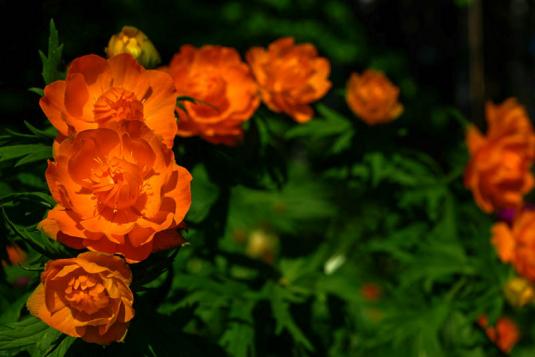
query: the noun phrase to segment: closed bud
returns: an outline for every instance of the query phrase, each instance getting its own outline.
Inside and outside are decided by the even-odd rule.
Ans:
[[[123,53],[130,53],[139,63],[145,67],[150,68],[157,66],[161,62],[160,55],[150,40],[143,32],[136,28],[131,26],[124,26],[119,34],[112,35],[106,49],[107,56],[110,57]]]
[[[273,263],[276,253],[278,249],[278,237],[274,235],[261,230],[256,230],[250,234],[246,250],[246,254],[251,257],[261,260],[267,263]]]
[[[521,307],[527,305],[535,300],[535,293],[534,286],[528,280],[518,277],[509,280],[504,287],[504,291],[506,298],[510,304],[517,307]]]

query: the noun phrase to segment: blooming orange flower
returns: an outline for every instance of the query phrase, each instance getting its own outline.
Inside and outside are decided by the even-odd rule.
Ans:
[[[518,341],[519,339],[519,331],[517,326],[515,322],[510,319],[506,317],[499,318],[496,323],[496,326],[493,327],[488,325],[488,321],[487,317],[483,315],[478,320],[479,325],[485,330],[485,332],[490,340],[495,343],[498,348],[502,351],[507,353],[511,351]]]
[[[535,136],[526,111],[513,99],[509,99],[501,105],[487,104],[486,113],[487,111],[488,132],[486,137],[473,125],[468,128],[466,140],[471,158],[465,172],[465,186],[472,191],[475,201],[483,211],[490,213],[497,209],[512,208],[519,208],[523,202],[523,195],[530,191],[534,185],[534,178],[530,171],[530,167],[535,157]]]
[[[138,262],[145,259],[156,248],[169,245],[169,241],[181,242],[181,238],[174,232],[183,219],[190,206],[191,200],[190,184],[191,176],[187,170],[177,165],[172,151],[166,147],[142,121],[122,121],[111,123],[106,127],[84,131],[55,144],[54,162],[49,162],[46,178],[53,197],[58,204],[40,224],[41,229],[51,237],[73,248],[121,254],[130,262]]]
[[[153,70],[146,70],[136,62],[130,54],[120,54],[107,60],[95,55],[82,56],[74,60],[69,67],[65,80],[60,80],[47,85],[44,90],[44,95],[40,101],[40,105],[46,116],[61,134],[65,136],[88,129],[95,129],[104,125],[111,121],[122,120],[137,120],[142,121],[160,137],[168,147],[172,147],[174,138],[176,134],[176,120],[174,116],[174,110],[176,103],[176,95],[171,77],[165,72]]]
[[[510,263],[514,266],[518,273],[531,281],[535,281],[535,211],[524,211],[514,220],[512,228],[504,223],[496,223],[492,228],[492,242],[496,249],[499,257],[503,262]]]
[[[365,71],[362,76],[352,72],[347,84],[346,97],[347,104],[354,113],[369,125],[379,124],[389,122],[400,116],[403,111],[403,106],[398,102],[399,90],[382,72],[370,69]]]
[[[195,136],[200,136],[211,143],[233,145],[242,139],[243,134],[242,123],[250,119],[259,105],[260,101],[256,84],[248,66],[242,62],[238,53],[235,49],[221,46],[204,46],[198,49],[190,45],[184,45],[173,58],[167,70],[173,78],[178,95],[193,97],[197,103],[184,102],[185,111],[179,110],[178,135],[186,137]]]
[[[122,341],[126,335],[129,322],[134,318],[133,295],[129,287],[132,280],[132,275],[128,266],[120,257],[92,252],[85,252],[75,258],[54,260],[47,263],[44,271],[41,276],[41,283],[29,298],[27,304],[28,310],[34,315],[55,329],[70,336],[79,337],[88,342],[102,344],[109,344],[115,341]]]
[[[263,102],[273,111],[286,113],[298,122],[305,122],[311,119],[314,113],[309,104],[324,96],[331,87],[331,83],[328,79],[330,72],[330,64],[328,60],[318,56],[316,48],[310,43],[295,45],[293,38],[280,38],[270,44],[267,50],[259,47],[251,48],[246,55],[247,60],[259,85]]]
[[[111,36],[110,40],[106,49],[107,56],[110,57],[123,53],[129,53],[142,65],[148,67],[153,67],[157,65],[161,62],[159,53],[158,52],[148,37],[140,30],[131,26],[124,26],[120,33]]]

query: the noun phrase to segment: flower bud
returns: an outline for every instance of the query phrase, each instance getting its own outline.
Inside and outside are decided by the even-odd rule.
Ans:
[[[136,28],[131,26],[124,26],[119,34],[112,35],[106,49],[107,56],[110,57],[123,53],[130,53],[142,66],[149,68],[154,67],[161,62],[160,55],[150,40],[143,32]]]
[[[261,260],[267,263],[272,263],[276,254],[278,247],[278,240],[277,236],[273,235],[261,230],[256,230],[250,234],[246,250],[246,254],[251,257]]]
[[[523,278],[517,277],[509,280],[504,287],[504,291],[507,301],[512,305],[516,307],[521,307],[527,305],[535,300],[535,293],[534,286],[527,280]]]

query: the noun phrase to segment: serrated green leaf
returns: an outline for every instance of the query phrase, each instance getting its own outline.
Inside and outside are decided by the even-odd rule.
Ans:
[[[219,342],[225,349],[230,356],[243,357],[254,355],[254,332],[252,311],[255,305],[255,301],[249,300],[245,301],[237,300],[232,306],[229,318],[230,319],[229,326],[220,338]]]
[[[290,310],[290,303],[302,302],[302,299],[288,290],[278,285],[269,282],[264,288],[264,292],[270,302],[272,310],[276,323],[275,333],[279,335],[285,330],[290,334],[296,343],[302,346],[309,351],[315,351],[313,346],[295,322]]]
[[[45,84],[48,84],[56,80],[61,79],[62,75],[58,69],[61,62],[62,52],[63,48],[63,44],[59,44],[59,36],[53,19],[51,19],[49,29],[48,50],[46,56],[43,51],[39,51],[39,55],[41,59],[43,67],[42,68],[42,74]]]

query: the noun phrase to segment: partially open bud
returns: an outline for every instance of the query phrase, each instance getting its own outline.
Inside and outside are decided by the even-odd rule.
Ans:
[[[256,230],[250,234],[246,250],[246,254],[251,257],[261,260],[267,263],[273,263],[276,253],[278,249],[278,237],[272,234],[266,232],[262,230]]]
[[[533,284],[523,278],[517,277],[509,280],[504,287],[504,291],[506,298],[511,305],[517,307],[521,307],[527,305],[535,300],[535,290]]]
[[[124,26],[119,34],[112,35],[106,49],[107,56],[110,57],[123,53],[129,53],[143,66],[149,68],[155,67],[161,62],[160,55],[150,40],[143,32],[136,28],[131,26]]]
[[[2,261],[2,265],[6,266],[7,265],[9,264],[14,265],[20,265],[25,262],[27,258],[27,254],[20,247],[16,245],[6,245],[6,250],[8,261]]]

